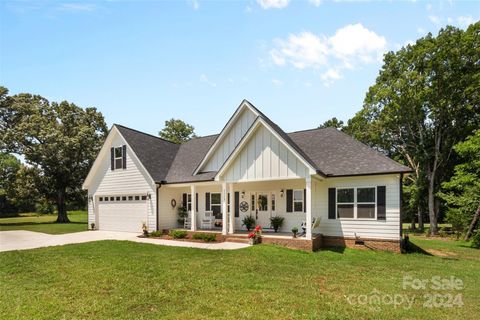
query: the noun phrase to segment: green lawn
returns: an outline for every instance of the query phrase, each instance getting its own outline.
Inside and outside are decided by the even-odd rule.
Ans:
[[[480,251],[468,248],[466,243],[414,238],[415,244],[438,253],[448,253],[448,258],[419,254],[398,254],[348,249],[344,250],[326,250],[314,253],[308,253],[267,245],[260,245],[241,250],[225,252],[160,246],[118,241],[105,241],[16,252],[0,253],[0,307],[3,319],[75,319],[84,318],[107,319],[198,319],[215,318],[240,319],[398,319],[475,319],[480,313]],[[464,289],[459,291],[442,291],[402,289],[403,275],[424,280],[436,276],[447,278],[453,276],[463,280]],[[371,295],[373,289],[381,296],[398,294],[416,298],[410,309],[406,304],[395,307],[389,304],[371,305],[348,304],[347,298],[355,302],[353,295]],[[451,308],[437,307],[429,309],[424,307],[424,293],[461,294],[464,306]]]
[[[0,218],[0,231],[15,230],[23,230],[41,232],[51,234],[62,234],[83,231],[87,230],[87,211],[72,211],[67,213],[72,223],[64,224],[60,224],[54,223],[57,217],[56,215],[39,215],[31,213],[26,214],[22,214],[18,217],[8,218]]]

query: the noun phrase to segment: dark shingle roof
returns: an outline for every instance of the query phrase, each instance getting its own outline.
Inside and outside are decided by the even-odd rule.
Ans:
[[[164,180],[176,155],[180,145],[168,141],[155,136],[119,125],[115,124],[115,125],[137,156],[154,181],[159,182]]]
[[[323,129],[315,129],[290,133],[288,134],[292,139],[307,155],[315,164],[316,168],[328,176],[338,176],[357,175],[406,172],[410,172],[411,169],[398,163],[381,153],[369,147],[348,135],[334,128],[325,128]]]
[[[197,181],[205,181],[212,180],[217,172],[206,172],[193,175],[193,173],[208,151],[216,139],[218,135],[212,135],[210,136],[195,138],[181,145],[176,155],[172,165],[165,180],[169,183],[173,183]]]
[[[334,128],[315,129],[289,133],[285,133],[282,129],[256,108],[249,104],[258,111],[260,117],[310,164],[320,174],[327,176],[341,176],[409,172],[411,169],[398,163],[340,131]],[[214,179],[216,172],[204,172],[193,176],[193,173],[219,135],[214,135],[196,138],[180,145],[164,140],[160,138],[118,125],[115,125],[120,131],[149,173],[156,182],[176,183],[189,182],[210,181]]]

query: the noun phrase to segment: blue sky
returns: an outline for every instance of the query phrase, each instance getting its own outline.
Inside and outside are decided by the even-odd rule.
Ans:
[[[201,1],[107,1],[103,2],[67,1],[2,1],[0,5],[0,84],[7,87],[11,93],[27,92],[39,94],[53,101],[67,100],[84,107],[95,106],[103,113],[108,124],[118,123],[154,134],[163,127],[164,121],[173,117],[182,119],[194,125],[199,135],[218,133],[242,99],[246,98],[259,108],[286,131],[313,128],[333,116],[345,121],[361,108],[366,91],[375,82],[384,52],[397,49],[429,32],[436,34],[443,25],[452,24],[463,28],[480,18],[480,2],[448,1],[437,2],[415,1],[298,1],[276,0],[242,1]]]

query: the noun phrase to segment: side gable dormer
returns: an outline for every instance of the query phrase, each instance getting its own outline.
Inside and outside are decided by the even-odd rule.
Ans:
[[[193,174],[196,174],[206,172],[218,171],[229,157],[243,137],[248,131],[259,115],[259,113],[247,100],[243,100],[242,102],[230,119],[205,156]]]

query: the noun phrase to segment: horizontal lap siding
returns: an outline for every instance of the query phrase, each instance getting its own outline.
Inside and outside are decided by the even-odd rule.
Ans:
[[[381,176],[374,176],[335,178],[328,178],[322,181],[314,181],[314,187],[313,211],[311,215],[321,217],[320,227],[316,232],[321,233],[327,236],[333,236],[352,237],[356,234],[361,237],[369,238],[390,239],[399,240],[400,217],[399,188],[399,175],[383,175]],[[328,219],[328,188],[349,187],[376,186],[380,185],[386,186],[386,220],[382,221],[374,220],[350,220]]]
[[[109,195],[150,194],[152,199],[148,200],[147,210],[148,216],[147,223],[150,230],[156,230],[156,194],[155,185],[149,176],[141,166],[140,162],[136,159],[132,150],[127,145],[126,169],[111,170],[110,161],[110,152],[100,160],[100,167],[88,191],[90,195],[100,196],[101,195]],[[122,137],[117,134],[112,141],[111,147],[117,147],[126,144]],[[89,216],[88,220],[92,222],[98,221],[94,214],[99,212],[96,207],[88,210]]]

